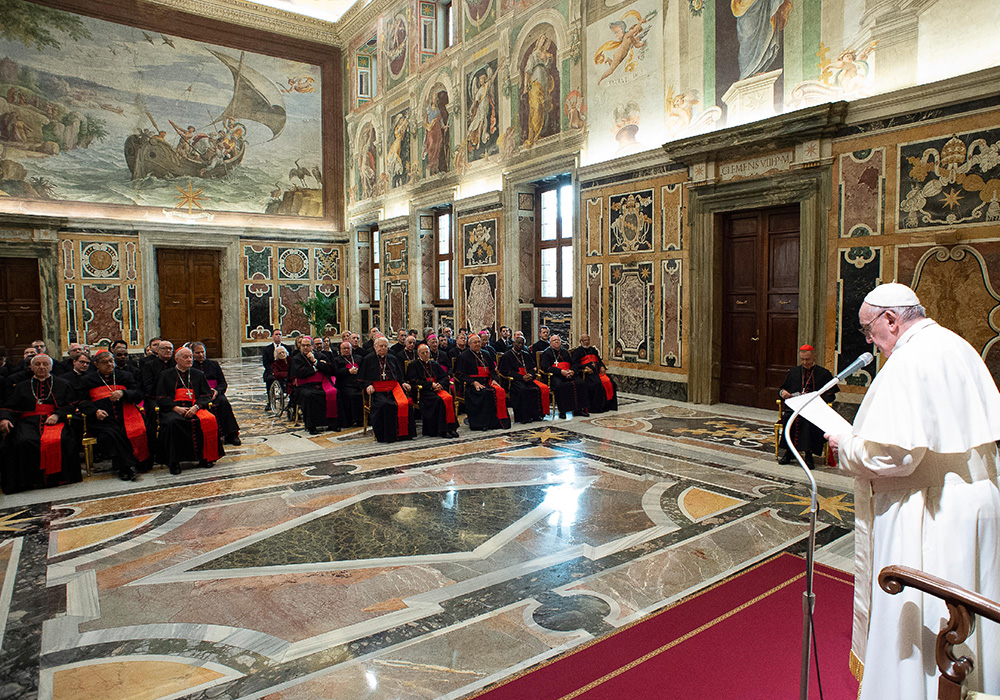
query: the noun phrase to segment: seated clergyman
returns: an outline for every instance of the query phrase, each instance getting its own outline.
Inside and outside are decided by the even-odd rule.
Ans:
[[[512,349],[504,353],[499,363],[498,371],[501,376],[509,378],[509,396],[515,419],[518,423],[528,423],[539,420],[550,412],[550,391],[548,385],[537,379],[534,355],[525,349],[525,340],[522,334],[514,338]]]
[[[595,413],[618,409],[617,389],[616,385],[606,372],[606,368],[596,347],[592,345],[589,334],[583,334],[581,338],[581,345],[574,349],[571,355],[572,368],[580,374],[589,390],[588,404],[588,411]]]
[[[359,373],[359,381],[363,383],[370,402],[369,412],[370,420],[376,439],[381,442],[393,442],[397,440],[413,438],[415,433],[415,416],[407,394],[411,387],[405,380],[402,367],[397,358],[390,353],[387,339],[383,335],[375,338],[372,353],[366,356],[362,362]]]
[[[72,389],[68,383],[51,375],[52,359],[46,354],[35,354],[30,361],[31,376],[15,385],[0,412],[0,431],[6,438],[0,458],[0,488],[7,494],[38,487],[80,481],[81,473],[79,456],[74,446],[73,433],[66,424],[72,401]]]
[[[197,460],[200,467],[211,467],[223,454],[216,418],[208,409],[213,394],[203,373],[193,367],[193,353],[189,348],[181,347],[175,353],[175,366],[164,370],[159,374],[157,388],[160,428],[158,445],[160,460],[169,464],[170,474],[181,474],[180,461]]]
[[[455,363],[455,379],[463,384],[463,393],[470,430],[484,430],[510,427],[510,419],[506,403],[506,392],[499,383],[495,363],[491,356],[482,351],[481,337],[477,333],[468,336],[468,349],[459,355]]]
[[[815,391],[831,380],[833,376],[830,371],[816,364],[814,348],[807,344],[799,348],[799,365],[790,369],[779,391],[780,398],[784,401],[794,396]],[[793,443],[798,451],[802,453],[807,466],[813,467],[813,455],[822,453],[824,443],[823,430],[800,418],[788,429],[787,422],[793,411],[786,407],[782,411],[782,419],[786,430],[790,430]],[[779,459],[779,464],[789,464],[793,458],[783,438],[781,445],[784,450]],[[835,385],[822,395],[822,400],[828,403],[833,401],[839,388]]]
[[[80,410],[87,416],[88,430],[97,439],[96,450],[98,458],[110,458],[121,479],[128,481],[135,478],[138,464],[148,459],[148,447],[144,420],[139,407],[144,397],[132,373],[120,369],[111,353],[107,351],[100,351],[93,360],[98,371],[87,373],[83,383],[84,397],[80,403]]]
[[[458,437],[454,400],[449,390],[449,378],[443,367],[438,363],[431,360],[430,349],[425,343],[417,349],[418,359],[410,363],[406,373],[408,382],[412,387],[419,387],[419,405],[422,421],[422,431],[425,436],[452,438]]]
[[[220,432],[225,442],[234,446],[242,445],[239,435],[239,428],[231,405],[226,396],[228,385],[221,367],[217,361],[207,358],[206,346],[200,342],[195,342],[190,345],[193,355],[193,368],[203,372],[207,382],[212,391],[211,406],[210,410],[216,417]]]
[[[570,354],[562,346],[561,336],[557,335],[552,335],[549,342],[549,346],[540,356],[540,367],[542,371],[551,374],[551,387],[554,394],[561,419],[565,418],[567,413],[571,412],[575,415],[589,416],[589,390],[579,373],[573,370]]]

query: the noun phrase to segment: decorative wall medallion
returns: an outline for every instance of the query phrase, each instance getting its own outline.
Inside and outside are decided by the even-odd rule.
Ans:
[[[682,270],[683,262],[679,259],[661,260],[661,294],[662,298],[661,319],[661,335],[660,362],[661,366],[678,368],[682,366]]]
[[[338,248],[322,248],[316,247],[314,251],[316,275],[316,280],[336,280],[340,279],[339,271],[340,251]]]
[[[841,155],[839,159],[839,237],[857,237],[883,234],[883,206],[885,194],[884,147],[857,151]]]
[[[81,276],[86,279],[119,279],[119,251],[117,243],[99,242],[81,242]]]
[[[653,199],[651,190],[610,197],[610,225],[611,241],[610,248],[612,253],[624,253],[648,251],[652,250]]]
[[[957,134],[947,137],[899,145],[899,161],[898,216],[899,228],[916,229],[961,225],[965,226],[1000,220],[1000,128]]]
[[[308,279],[309,275],[309,253],[308,249],[296,248],[278,248],[279,279]]]
[[[491,219],[463,225],[463,237],[465,249],[465,267],[497,265],[497,219]]]
[[[497,277],[496,272],[482,275],[465,275],[464,282],[466,307],[465,320],[470,329],[476,331],[486,328],[494,328],[497,316],[496,297]]]

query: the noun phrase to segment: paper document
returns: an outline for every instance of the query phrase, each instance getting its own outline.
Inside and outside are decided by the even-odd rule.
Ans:
[[[803,418],[819,428],[826,434],[837,435],[852,432],[852,425],[823,401],[821,397],[811,401],[799,415]],[[785,400],[785,404],[793,410],[797,409],[808,401],[817,392],[812,392],[790,398]]]

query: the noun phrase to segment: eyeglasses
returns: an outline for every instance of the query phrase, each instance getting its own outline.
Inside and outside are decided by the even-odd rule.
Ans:
[[[861,324],[859,328],[860,332],[864,335],[866,339],[871,337],[872,330],[874,325],[879,318],[886,313],[890,309],[885,309],[869,322],[865,324]]]

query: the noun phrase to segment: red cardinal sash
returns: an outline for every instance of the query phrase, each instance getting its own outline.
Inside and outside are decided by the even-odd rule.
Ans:
[[[509,419],[509,415],[507,411],[506,402],[506,393],[499,385],[492,388],[495,393],[496,414],[498,419],[503,420]],[[478,366],[476,374],[470,374],[470,378],[486,378],[489,385],[490,377],[490,372],[486,367]]]
[[[326,405],[326,418],[338,418],[337,403],[337,392],[334,380],[330,377],[316,371],[314,374],[306,378],[297,380],[298,385],[302,385],[312,383],[320,383],[325,395]]]
[[[218,442],[218,426],[215,416],[207,410],[200,409],[196,412],[203,439],[203,459],[209,462],[217,461],[220,457]],[[194,393],[191,389],[179,388],[175,390],[175,402],[189,402],[194,404]]]
[[[601,382],[605,392],[607,400],[612,400],[614,395],[614,390],[610,378],[605,374],[601,374],[598,367],[596,371],[598,377]],[[587,355],[581,358],[580,365],[597,364],[599,361],[596,355]]]
[[[450,424],[457,423],[457,420],[454,409],[454,398],[450,393],[443,390],[434,391],[444,403],[446,410],[446,422]]]
[[[133,453],[137,460],[144,461],[149,457],[144,420],[136,405],[122,401],[123,413],[123,419],[127,437],[132,445]],[[114,390],[126,391],[125,387],[120,385],[106,385],[91,389],[89,393],[91,401],[98,401],[109,397]]]
[[[534,380],[534,384],[539,388],[541,395],[541,401],[543,409],[543,414],[548,414],[550,410],[550,394],[548,385],[538,380]],[[520,375],[524,376],[528,375],[525,368],[519,368],[518,371]]]
[[[54,425],[46,425],[43,421],[40,425],[41,436],[40,451],[40,468],[46,476],[60,472],[62,468],[61,463],[61,439],[64,423],[60,422]],[[48,416],[54,413],[55,407],[50,404],[39,404],[35,412],[25,413],[24,416]]]
[[[556,368],[560,370],[570,370],[571,366],[569,362],[557,362],[552,365]]]
[[[409,400],[402,388],[399,382],[392,380],[381,380],[379,381],[371,382],[375,392],[391,392],[397,406],[397,437],[409,436],[408,428],[409,414]]]

